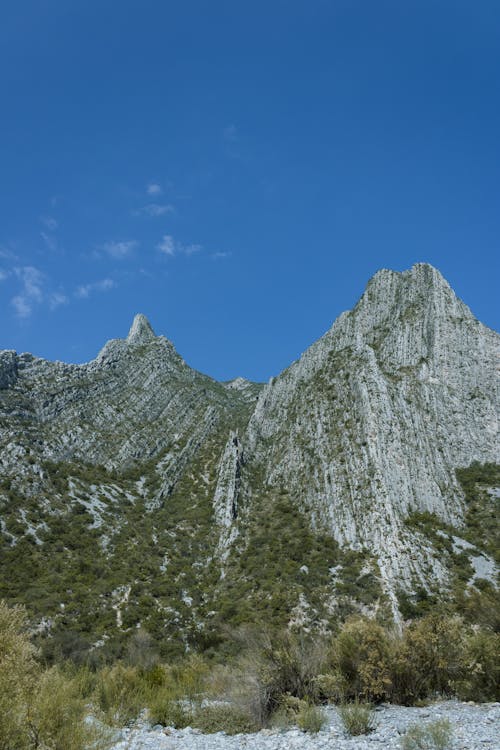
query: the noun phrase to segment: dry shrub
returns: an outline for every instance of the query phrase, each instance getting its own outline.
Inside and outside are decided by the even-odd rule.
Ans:
[[[391,665],[393,648],[392,642],[387,633],[378,623],[368,619],[357,618],[347,621],[333,642],[331,659],[333,668],[330,685],[334,697],[348,699],[358,697],[370,701],[380,701],[387,698],[391,690]],[[327,682],[323,677],[321,683],[325,689]]]
[[[404,632],[393,659],[392,667],[393,699],[404,704],[412,705],[416,701],[424,699],[436,694],[446,695],[454,692],[454,687],[461,679],[464,673],[465,661],[466,632],[462,619],[456,616],[447,617],[436,614],[431,614],[408,625]]]
[[[271,716],[281,705],[283,696],[287,694],[302,699],[312,699],[317,693],[316,679],[326,661],[327,649],[324,638],[303,632],[293,632],[285,631],[275,634],[246,628],[239,631],[235,636],[244,646],[245,650],[238,663],[238,673],[242,678],[239,690],[241,698],[246,693],[246,707],[258,725],[263,726],[268,722]]]
[[[446,750],[451,747],[453,737],[452,728],[450,722],[445,719],[440,719],[426,724],[422,726],[415,724],[410,726],[407,731],[402,740],[402,750]]]
[[[149,718],[153,724],[160,724],[173,727],[180,729],[193,724],[193,711],[190,704],[172,697],[168,691],[160,689],[151,696],[148,703]]]
[[[145,682],[136,668],[124,665],[119,662],[113,666],[104,668],[98,673],[94,695],[97,706],[102,712],[105,721],[113,725],[120,726],[134,722],[147,703],[149,696]]]
[[[358,736],[372,732],[375,728],[375,724],[373,706],[369,703],[364,703],[357,700],[350,703],[345,703],[340,705],[338,711],[343,724],[347,732],[352,736]]]
[[[146,671],[152,669],[157,664],[159,659],[153,638],[144,628],[140,628],[130,637],[127,647],[127,663]]]
[[[225,703],[211,704],[203,706],[196,711],[193,721],[193,726],[208,734],[222,731],[230,735],[245,733],[255,732],[258,728],[248,713],[234,705]]]
[[[324,726],[327,720],[325,712],[321,707],[313,705],[305,704],[297,714],[296,721],[297,725],[302,731],[310,733],[318,733]]]
[[[24,609],[17,607],[9,608],[3,600],[0,604],[0,750],[34,750],[39,747],[45,750],[99,750],[110,745],[110,736],[95,723],[88,723],[86,719],[87,707],[81,691],[82,683],[63,674],[58,667],[43,671],[35,659],[36,652],[29,640],[26,630],[27,619]]]
[[[26,611],[20,607],[9,608],[5,602],[1,600],[0,605],[0,750],[8,750],[19,747],[27,747],[27,729],[26,724],[27,702],[28,698],[35,689],[38,669],[35,659],[35,650],[31,644],[25,632],[26,626]]]
[[[464,663],[465,669],[459,680],[455,682],[457,694],[464,700],[485,701],[500,701],[500,634],[489,631],[481,630],[469,633],[465,643]]]
[[[96,722],[86,721],[87,706],[80,694],[78,683],[64,676],[56,666],[40,674],[35,695],[28,709],[26,720],[31,742],[30,748],[46,748],[52,750],[81,750],[85,748],[100,748],[108,746],[112,735]]]

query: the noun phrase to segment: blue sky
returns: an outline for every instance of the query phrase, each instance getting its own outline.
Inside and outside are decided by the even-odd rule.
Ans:
[[[169,337],[189,364],[221,380],[241,375],[263,381],[282,370],[358,299],[371,275],[382,266],[402,270],[421,260],[435,264],[477,316],[490,327],[499,328],[498,288],[500,221],[500,3],[486,0],[328,0],[247,2],[135,0],[18,0],[3,6],[0,30],[0,346],[75,363],[92,359],[107,338],[125,336],[136,311],[146,313],[156,331]]]

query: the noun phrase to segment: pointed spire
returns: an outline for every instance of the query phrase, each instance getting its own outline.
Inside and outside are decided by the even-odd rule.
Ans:
[[[135,316],[131,327],[127,337],[127,343],[132,344],[144,344],[155,339],[156,337],[154,332],[146,316],[140,313]]]

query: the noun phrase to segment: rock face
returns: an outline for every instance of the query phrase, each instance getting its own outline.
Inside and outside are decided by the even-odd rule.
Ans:
[[[446,564],[430,542],[406,522],[412,512],[431,513],[444,524],[460,529],[465,513],[464,495],[454,472],[474,462],[499,463],[498,418],[499,410],[498,365],[500,336],[477,321],[435,268],[421,263],[402,273],[382,269],[372,278],[354,310],[342,314],[329,331],[286,370],[264,387],[241,378],[222,384],[189,368],[166,338],[156,335],[144,315],[136,315],[126,339],[114,339],[87,365],[67,365],[9,351],[0,352],[0,509],[3,544],[13,549],[28,534],[43,550],[45,529],[82,505],[93,519],[88,528],[103,530],[99,544],[109,558],[122,554],[118,535],[131,521],[131,505],[143,514],[160,556],[159,571],[167,576],[172,551],[185,530],[184,547],[201,586],[201,571],[215,566],[212,582],[245,547],[245,529],[261,504],[286,494],[315,533],[333,537],[342,548],[368,553],[378,567],[378,578],[397,618],[397,589],[446,587],[450,575]],[[182,602],[197,600],[181,584],[186,574],[177,571],[176,590]]]
[[[306,507],[314,524],[326,527],[341,544],[368,546],[378,556],[381,573],[389,593],[396,581],[410,587],[417,579],[426,580],[427,554],[412,538],[403,521],[411,511],[430,511],[450,524],[459,524],[463,514],[463,497],[455,476],[455,469],[473,462],[499,462],[498,393],[499,335],[479,323],[464,303],[460,301],[436,269],[420,263],[407,272],[378,271],[353,311],[341,315],[332,328],[296,362],[262,391],[247,431],[248,451],[261,466],[267,484],[284,486]],[[438,561],[433,562],[431,575],[442,576]]]

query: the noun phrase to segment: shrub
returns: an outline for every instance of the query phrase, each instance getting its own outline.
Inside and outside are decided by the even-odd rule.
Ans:
[[[144,670],[150,670],[158,663],[158,655],[155,649],[153,638],[145,629],[139,628],[132,636],[129,641],[127,648],[127,662],[132,666],[138,667]]]
[[[470,634],[465,641],[465,651],[464,656],[465,670],[463,676],[455,685],[458,694],[463,700],[486,701],[500,701],[500,634],[489,631],[479,630]]]
[[[447,750],[451,745],[453,735],[451,725],[449,721],[445,719],[440,719],[422,726],[415,724],[410,726],[402,739],[402,750]]]
[[[248,628],[242,629],[233,636],[247,647],[239,659],[230,696],[232,701],[251,714],[257,725],[264,726],[282,704],[284,695],[289,695],[300,699],[313,697],[317,691],[316,678],[326,658],[326,648],[324,640],[302,632],[292,633],[286,631],[272,635],[266,632]]]
[[[465,640],[466,631],[462,620],[458,617],[447,617],[436,614],[431,614],[409,625],[403,633],[403,637],[394,656],[392,667],[393,699],[404,704],[412,705],[415,701],[424,699],[436,693],[449,694],[453,692],[455,683],[460,680],[464,672]]]
[[[97,725],[86,722],[87,707],[82,695],[82,680],[69,678],[56,667],[43,671],[35,659],[35,651],[26,633],[26,612],[20,607],[9,608],[2,600],[0,604],[0,750],[32,750],[37,747],[46,750],[99,750],[110,745],[110,736]]]
[[[161,724],[165,726],[171,726],[180,729],[192,725],[193,721],[193,712],[190,706],[180,700],[172,698],[170,694],[160,690],[156,692],[152,698],[148,701],[149,718],[153,724]]]
[[[354,702],[341,704],[338,709],[340,717],[345,728],[350,735],[356,736],[372,732],[375,728],[374,714],[372,705],[368,703],[363,703],[356,700]]]
[[[96,681],[95,698],[98,707],[103,712],[105,720],[111,724],[119,726],[133,722],[147,703],[147,691],[145,683],[141,678],[137,669],[118,663],[112,667],[103,668],[99,673]]]
[[[26,611],[20,607],[9,608],[5,602],[1,601],[0,606],[0,750],[9,750],[14,747],[27,747],[26,724],[27,702],[28,698],[35,688],[38,674],[38,668],[35,659],[35,651],[24,631],[26,626]]]
[[[348,683],[346,677],[337,669],[332,673],[319,675],[316,679],[316,690],[318,697],[330,701],[339,702],[344,699],[348,691]]]
[[[389,695],[391,687],[390,667],[392,655],[391,650],[391,642],[386,631],[376,622],[366,619],[355,619],[346,622],[334,641],[332,651],[332,659],[339,697],[348,698],[360,697],[367,701],[379,701],[385,699]]]
[[[321,707],[313,705],[307,705],[307,704],[299,710],[296,720],[298,726],[302,731],[312,733],[318,733],[324,726],[327,720],[325,712]]]
[[[107,747],[111,741],[111,735],[96,722],[86,721],[87,706],[79,693],[78,683],[64,676],[58,668],[54,667],[42,673],[38,681],[37,689],[27,713],[27,724],[31,740],[29,748],[43,747],[51,750],[78,750]]]
[[[203,706],[196,711],[193,721],[193,726],[208,734],[222,731],[230,735],[253,732],[257,729],[256,725],[248,713],[233,705],[220,703],[221,704],[211,704]]]

